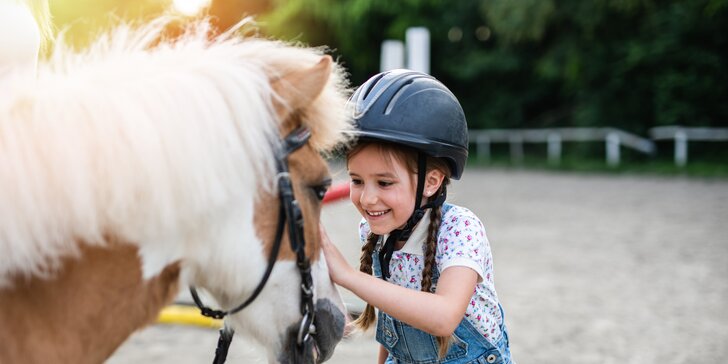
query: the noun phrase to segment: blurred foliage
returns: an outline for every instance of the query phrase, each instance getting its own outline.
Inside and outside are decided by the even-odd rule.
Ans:
[[[56,30],[70,43],[78,47],[83,47],[112,25],[122,20],[130,20],[141,21],[155,17],[163,13],[169,6],[172,0],[154,1],[130,1],[108,0],[49,0],[50,9]]]
[[[425,26],[431,31],[431,73],[451,88],[461,101],[472,128],[496,128],[578,126],[614,126],[645,135],[648,128],[661,125],[728,126],[728,0],[469,0],[461,1],[427,0],[213,0],[209,13],[220,29],[226,29],[247,15],[255,15],[264,34],[287,40],[297,40],[310,45],[326,45],[350,72],[353,85],[358,85],[379,70],[380,46],[384,39],[404,40],[406,28]],[[112,19],[146,19],[169,9],[172,0],[49,0],[57,27],[65,30],[76,43],[84,44]]]
[[[353,84],[357,85],[378,71],[381,42],[386,39],[403,39],[407,27],[424,26],[431,30],[431,73],[449,86],[462,102],[472,128],[497,127],[614,126],[645,135],[648,128],[659,125],[728,126],[728,0],[477,0],[466,1],[410,0],[271,0],[271,10],[262,16],[264,32],[285,39],[297,39],[310,45],[328,45],[351,72]]]

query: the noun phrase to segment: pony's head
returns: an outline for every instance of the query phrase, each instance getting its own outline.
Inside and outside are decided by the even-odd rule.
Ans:
[[[346,84],[342,69],[319,50],[291,46],[278,42],[249,40],[250,57],[263,66],[268,84],[261,94],[270,94],[269,104],[275,127],[275,136],[263,147],[276,163],[274,170],[264,168],[257,190],[253,210],[254,239],[248,240],[247,250],[238,250],[247,246],[239,238],[234,249],[219,253],[241,252],[237,264],[247,264],[245,276],[232,278],[236,281],[245,280],[245,284],[223,285],[221,281],[211,281],[209,277],[218,277],[219,272],[198,274],[192,281],[200,282],[227,311],[251,299],[252,287],[264,289],[249,305],[226,318],[226,325],[247,332],[266,346],[271,358],[283,363],[323,362],[332,355],[334,347],[343,335],[346,311],[338,292],[330,280],[320,247],[319,224],[323,195],[331,182],[328,166],[323,157],[343,141],[350,126],[345,109]],[[265,272],[266,268],[271,271],[267,282],[263,283]],[[278,257],[273,265],[270,257]],[[212,267],[199,267],[209,271]],[[310,333],[312,340],[305,340]]]
[[[264,276],[278,234],[281,248],[264,289],[248,307],[225,318],[227,324],[264,344],[273,360],[298,363],[312,361],[311,351],[317,352],[318,362],[328,358],[344,332],[345,308],[330,279],[320,248],[318,230],[322,192],[331,179],[323,155],[342,142],[351,126],[345,111],[347,89],[343,70],[320,50],[270,40],[241,38],[230,33],[211,39],[204,21],[174,40],[160,40],[167,21],[161,20],[136,30],[122,25],[79,54],[65,45],[62,39],[56,42],[48,63],[41,64],[34,82],[18,77],[0,78],[0,234],[0,281],[11,275],[46,275],[59,267],[63,257],[78,254],[78,242],[103,246],[110,236],[138,246],[144,278],[153,278],[170,265],[181,261],[183,282],[206,289],[222,310],[229,311],[248,299]],[[301,226],[289,214],[279,229],[281,198],[280,181],[287,175],[302,218]],[[305,312],[314,322],[313,340],[301,345],[299,328]],[[311,133],[307,138],[296,138],[296,148],[288,150],[285,138],[303,127]],[[291,246],[291,226],[302,235],[305,246],[299,253]],[[309,313],[301,310],[308,273],[312,288]]]
[[[343,108],[344,82],[340,69],[329,56],[320,56],[317,52],[305,54],[300,47],[278,48],[276,52],[260,52],[267,66],[272,94],[272,105],[277,121],[279,138],[283,141],[271,145],[278,163],[272,182],[273,188],[265,184],[260,186],[254,208],[254,225],[263,254],[252,261],[264,262],[273,273],[267,283],[260,270],[252,275],[249,283],[258,284],[257,288],[267,286],[258,297],[251,298],[250,290],[241,295],[218,292],[213,287],[217,284],[204,280],[206,285],[225,308],[237,311],[227,319],[227,324],[247,331],[269,348],[271,357],[282,363],[303,363],[326,361],[333,353],[333,349],[343,335],[346,311],[337,290],[330,280],[320,246],[319,224],[323,196],[331,182],[328,166],[322,155],[327,153],[335,146],[345,141],[344,132],[350,128]],[[252,303],[238,312],[234,307],[252,299]],[[270,260],[272,256],[279,258],[273,265]],[[313,341],[305,341],[310,332]],[[295,200],[292,207],[290,197]]]
[[[278,306],[275,310],[287,306],[290,313],[270,312],[279,319],[271,319],[270,325],[279,320],[280,329],[285,327],[285,334],[277,340],[284,346],[277,359],[281,362],[304,363],[311,359],[306,351],[311,350],[302,340],[308,332],[307,320],[312,320],[312,331],[317,328],[313,337],[316,341],[318,359],[322,361],[329,358],[335,345],[342,336],[345,322],[345,310],[338,293],[330,281],[327,268],[320,249],[319,221],[323,196],[331,181],[327,165],[320,154],[332,147],[332,140],[341,140],[341,125],[334,119],[345,120],[337,94],[339,80],[329,83],[332,74],[338,74],[330,57],[324,56],[314,66],[284,71],[281,77],[274,78],[272,84],[275,94],[274,105],[280,124],[281,136],[289,136],[289,140],[282,147],[280,159],[286,154],[287,170],[282,172],[279,165],[276,180],[279,190],[272,193],[263,191],[256,205],[255,224],[268,255],[275,251],[275,243],[283,231],[281,224],[286,223],[282,250],[276,264],[295,276],[286,278],[276,284],[280,289],[270,296],[277,303],[268,308]],[[286,193],[285,172],[289,172],[292,190],[302,220],[297,227],[282,219],[288,215],[297,215],[286,210],[290,207],[281,195]],[[306,281],[313,279],[315,294],[306,303]],[[309,141],[300,145],[301,140],[291,142],[290,138],[300,138],[307,130],[311,132]],[[312,277],[308,278],[305,271],[309,263]],[[297,292],[299,299],[291,299],[290,292]],[[290,233],[298,229],[300,237]],[[316,308],[306,308],[314,303]],[[335,130],[329,126],[338,124]]]

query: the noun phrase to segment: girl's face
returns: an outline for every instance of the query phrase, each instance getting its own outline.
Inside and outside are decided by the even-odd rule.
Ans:
[[[351,180],[350,195],[351,201],[368,223],[373,233],[379,235],[387,234],[396,229],[404,226],[414,210],[415,198],[415,187],[416,175],[409,172],[403,163],[387,153],[383,152],[373,144],[365,147],[348,159],[348,169]]]

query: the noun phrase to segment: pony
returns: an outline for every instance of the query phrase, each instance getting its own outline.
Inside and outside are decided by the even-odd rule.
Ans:
[[[159,19],[137,28],[123,23],[82,51],[73,50],[60,38],[47,61],[38,63],[37,71],[19,67],[0,73],[0,323],[0,363],[102,363],[133,331],[154,321],[162,308],[173,300],[183,284],[204,288],[220,307],[227,311],[249,298],[262,278],[270,273],[265,287],[248,307],[225,318],[225,325],[254,337],[267,349],[270,362],[305,363],[326,361],[343,335],[346,309],[330,278],[319,245],[319,219],[322,195],[331,180],[324,157],[346,140],[351,124],[345,109],[348,86],[344,70],[320,49],[260,38],[239,36],[232,31],[210,38],[209,21],[199,20],[174,39],[164,39],[168,19]],[[307,313],[312,329],[303,333],[308,340],[301,345],[303,262],[309,264],[313,312]],[[282,209],[279,188],[281,179],[288,181],[300,215],[284,227],[278,222]],[[298,229],[306,248],[295,249],[293,229]],[[298,145],[287,150],[293,135]],[[266,272],[271,256],[276,263]]]

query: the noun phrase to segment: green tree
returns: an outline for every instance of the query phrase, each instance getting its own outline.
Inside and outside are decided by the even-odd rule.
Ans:
[[[429,0],[384,1],[380,0],[273,0],[272,10],[263,17],[265,29],[269,34],[289,39],[294,38],[313,45],[328,45],[350,70],[355,86],[378,71],[380,44],[386,38],[404,39],[405,30],[412,26],[425,26],[431,30],[432,73],[448,85],[462,102],[472,127],[616,126],[641,133],[656,125],[728,126],[728,76],[725,65],[728,58],[728,2],[724,0],[668,1],[638,0],[499,0],[454,2]]]

